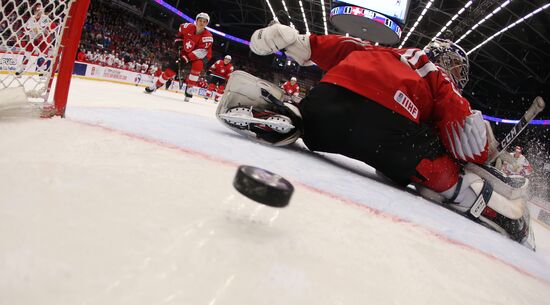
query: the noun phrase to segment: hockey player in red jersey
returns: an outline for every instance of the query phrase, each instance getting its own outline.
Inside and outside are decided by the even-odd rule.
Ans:
[[[293,101],[298,102],[299,92],[300,89],[296,77],[291,77],[290,81],[287,81],[280,87],[284,90],[285,94],[285,101]]]
[[[178,61],[182,66],[191,63],[191,70],[186,80],[187,87],[186,92],[186,101],[197,88],[196,85],[204,65],[203,60],[207,60],[211,59],[212,53],[213,36],[206,28],[210,20],[209,14],[204,13],[200,13],[196,17],[195,24],[185,23],[180,25],[178,35],[175,41],[176,45],[181,46],[181,51],[179,58],[169,60],[168,67],[156,81],[153,85],[145,89],[147,93],[152,93],[158,88],[162,87],[167,81],[174,78],[178,69]]]
[[[197,83],[197,87],[205,89],[208,87],[208,84],[206,80],[203,76],[200,76],[198,81]]]
[[[301,65],[315,64],[326,72],[323,78],[299,104],[282,101],[283,92],[273,84],[237,70],[228,83],[226,91],[240,93],[224,95],[216,116],[230,128],[257,141],[277,145],[289,145],[300,137],[310,150],[341,154],[365,162],[402,187],[414,182],[422,195],[445,204],[452,209],[534,249],[528,213],[520,193],[505,183],[485,167],[480,166],[496,153],[497,145],[488,122],[484,121],[480,112],[472,110],[469,103],[460,93],[467,82],[469,63],[465,52],[451,41],[435,40],[425,49],[397,49],[377,46],[352,38],[335,35],[301,35],[292,28],[277,23],[255,32],[251,39],[250,50],[259,55],[268,55],[283,50]]]
[[[230,63],[232,59],[230,55],[226,55],[223,60],[218,60],[210,67],[209,72],[210,73],[209,80],[209,84],[207,94],[208,97],[214,96],[215,101],[220,101],[219,100],[224,91],[226,82],[229,78],[230,74],[234,71],[233,65]]]

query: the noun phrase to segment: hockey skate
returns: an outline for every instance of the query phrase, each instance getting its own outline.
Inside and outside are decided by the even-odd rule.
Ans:
[[[184,102],[190,102],[190,101],[193,96],[192,94],[189,94],[186,90],[184,94],[185,94]]]
[[[155,85],[151,85],[151,86],[146,87],[144,91],[144,93],[150,94],[154,92],[158,89]]]

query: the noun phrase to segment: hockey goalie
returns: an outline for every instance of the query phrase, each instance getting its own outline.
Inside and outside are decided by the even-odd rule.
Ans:
[[[490,126],[482,117],[481,112],[472,110],[468,101],[460,95],[468,80],[469,63],[465,52],[457,45],[447,40],[435,40],[424,49],[397,49],[377,46],[352,38],[335,35],[302,35],[290,27],[276,23],[253,33],[250,48],[257,55],[268,55],[280,50],[284,51],[301,65],[317,64],[325,73],[323,79],[299,104],[283,101],[283,91],[275,85],[241,71],[233,72],[217,110],[217,116],[224,125],[256,141],[278,146],[288,145],[301,138],[310,150],[341,154],[364,162],[402,187],[413,183],[422,195],[441,204],[534,250],[535,246],[524,198],[528,180],[509,182],[506,177],[484,163],[497,153],[497,145]]]

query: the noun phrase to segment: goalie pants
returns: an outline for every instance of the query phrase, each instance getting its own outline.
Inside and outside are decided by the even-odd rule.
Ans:
[[[208,91],[215,91],[217,86],[217,93],[219,94],[223,94],[226,82],[226,79],[217,75],[213,74],[210,74],[208,81],[209,82]]]
[[[328,83],[319,83],[299,105],[303,119],[304,133],[302,138],[310,150],[341,154],[364,162],[378,170],[398,184],[404,186],[412,182],[419,183],[435,191],[440,192],[447,190],[457,183],[460,167],[446,152],[444,147],[432,127],[422,124],[418,124],[367,98],[342,87]]]

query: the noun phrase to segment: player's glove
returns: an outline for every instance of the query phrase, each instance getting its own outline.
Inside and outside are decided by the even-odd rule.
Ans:
[[[281,50],[285,49],[286,54],[293,58],[297,63],[303,66],[313,65],[313,63],[309,60],[311,56],[311,48],[309,42],[309,35],[299,35],[298,31],[288,26],[277,23],[273,23],[267,27],[255,31],[252,36],[250,42],[250,48],[256,55],[269,55]]]

